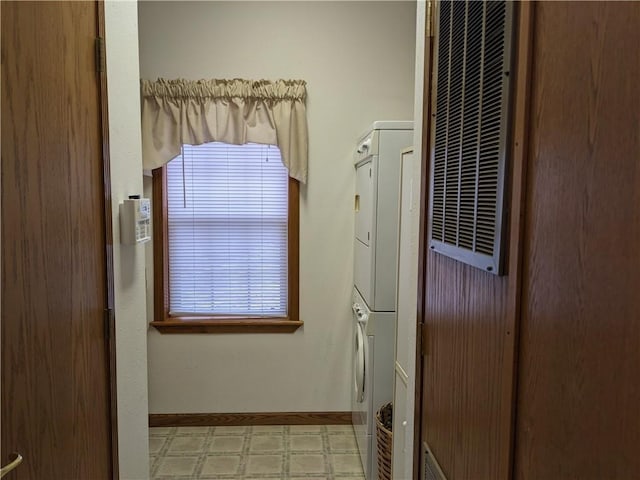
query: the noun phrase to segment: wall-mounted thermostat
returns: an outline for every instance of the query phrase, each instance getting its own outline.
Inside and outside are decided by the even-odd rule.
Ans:
[[[120,205],[120,236],[122,244],[132,245],[145,242],[151,239],[151,225],[150,227],[151,214],[150,199],[140,198],[139,195],[132,195]]]

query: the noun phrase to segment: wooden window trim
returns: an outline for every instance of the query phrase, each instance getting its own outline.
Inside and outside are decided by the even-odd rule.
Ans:
[[[289,176],[288,215],[288,317],[274,317],[208,316],[170,316],[169,311],[169,272],[168,251],[167,190],[166,166],[153,170],[153,250],[154,272],[154,321],[150,324],[162,333],[292,333],[304,324],[299,318],[299,182]]]

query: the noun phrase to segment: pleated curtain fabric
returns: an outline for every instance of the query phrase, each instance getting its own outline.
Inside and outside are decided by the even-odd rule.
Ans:
[[[199,145],[211,142],[219,142],[238,145],[253,143],[278,146],[282,157],[282,161],[290,176],[306,184],[308,168],[308,135],[306,115],[306,82],[302,80],[253,81],[240,79],[226,80],[173,80],[159,79],[155,81],[145,80],[141,81],[143,168],[150,170],[163,166],[181,153],[182,145]]]

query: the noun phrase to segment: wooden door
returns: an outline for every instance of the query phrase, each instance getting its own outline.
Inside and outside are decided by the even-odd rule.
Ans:
[[[93,2],[2,2],[2,81],[1,85],[2,141],[1,213],[2,217],[2,331],[1,406],[2,464],[14,450],[24,455],[24,463],[6,478],[22,479],[112,479],[108,352],[104,323],[107,294],[107,282],[100,93],[95,57],[98,5]]]
[[[515,464],[515,479],[631,480],[640,478],[640,91],[640,2],[539,2],[536,7],[534,41],[529,165],[527,177],[526,219]]]
[[[527,104],[530,40],[531,4],[523,3],[517,7],[514,17],[516,25],[513,68],[510,73],[514,75],[511,138],[508,148],[508,236],[504,276],[497,276],[433,252],[428,247],[426,221],[429,193],[429,156],[433,154],[434,122],[425,123],[423,136],[430,140],[423,163],[421,222],[421,252],[418,309],[422,328],[421,343],[422,363],[418,365],[420,373],[419,411],[420,442],[415,456],[420,459],[420,479],[424,473],[426,459],[435,459],[437,464],[429,468],[440,468],[448,480],[507,480],[511,478],[514,399],[515,340],[517,332],[521,243],[521,222],[520,218],[524,156],[526,142],[525,115]],[[436,112],[432,102],[431,111]]]

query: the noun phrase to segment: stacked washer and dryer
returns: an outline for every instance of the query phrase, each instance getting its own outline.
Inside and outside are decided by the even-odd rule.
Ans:
[[[352,301],[355,346],[354,351],[354,377],[352,397],[353,424],[364,472],[367,480],[377,480],[377,457],[375,423],[375,414],[378,409],[393,399],[394,359],[398,241],[399,207],[399,192],[401,165],[401,151],[413,143],[413,121],[376,121],[359,140],[355,156],[356,177],[354,263],[354,287]]]

